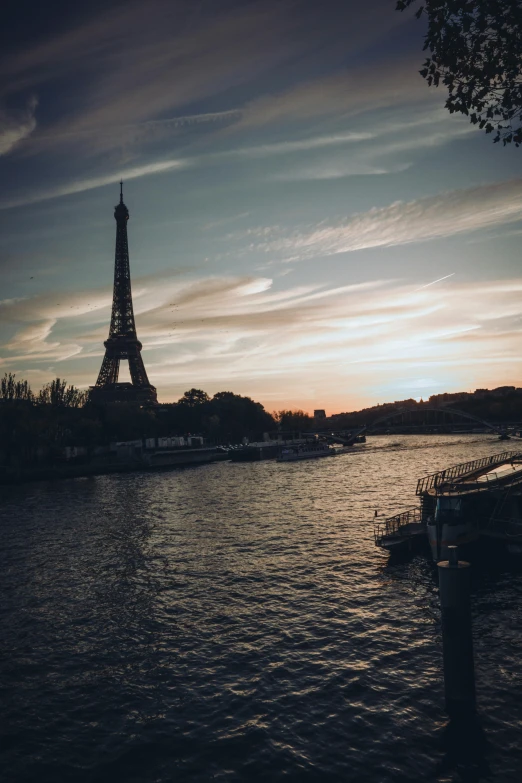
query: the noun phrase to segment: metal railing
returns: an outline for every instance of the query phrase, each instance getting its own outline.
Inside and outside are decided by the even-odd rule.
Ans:
[[[405,511],[374,524],[374,537],[376,545],[380,546],[384,538],[402,536],[412,532],[411,525],[417,525],[422,523],[422,509],[417,506],[409,508]]]
[[[478,476],[473,481],[473,472],[471,472],[469,479],[461,483],[453,483],[450,481],[445,481],[441,484],[436,486],[454,494],[463,493],[467,493],[471,490],[475,491],[489,491],[493,489],[500,489],[509,490],[513,486],[520,484],[522,481],[522,465],[520,469],[511,473],[499,473],[492,471]]]
[[[468,473],[472,473],[486,467],[517,458],[522,459],[522,453],[519,451],[510,451],[455,465],[442,471],[429,474],[419,479],[417,484],[416,495],[421,495],[427,492],[431,489],[436,488]]]

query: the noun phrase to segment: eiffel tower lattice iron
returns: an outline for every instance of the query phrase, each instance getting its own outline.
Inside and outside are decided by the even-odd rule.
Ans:
[[[133,310],[128,247],[127,228],[129,213],[123,201],[123,183],[120,181],[120,202],[115,208],[114,216],[117,224],[116,235],[115,265],[112,311],[108,340],[104,344],[106,351],[95,386],[90,387],[90,400],[98,403],[121,402],[157,403],[156,388],[149,382],[141,354],[142,345],[137,336]],[[118,383],[120,363],[121,359],[128,360],[131,382]]]

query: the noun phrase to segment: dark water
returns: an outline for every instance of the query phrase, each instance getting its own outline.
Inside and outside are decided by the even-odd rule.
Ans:
[[[438,605],[433,566],[420,554],[404,564],[387,565],[387,555],[374,547],[371,521],[375,507],[387,514],[414,504],[415,478],[425,472],[510,447],[487,436],[393,437],[372,439],[358,454],[294,464],[218,464],[181,471],[114,476],[29,485],[3,491],[0,507],[2,550],[0,566],[1,593],[2,781],[46,783],[116,781],[151,783],[167,781],[522,781],[521,618],[522,570],[510,562],[475,569],[474,601],[477,684],[482,735],[454,737],[444,714]]]

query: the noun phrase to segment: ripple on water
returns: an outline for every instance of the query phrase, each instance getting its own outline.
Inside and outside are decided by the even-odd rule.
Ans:
[[[521,574],[510,567],[475,569],[474,601],[479,703],[485,736],[478,742],[450,734],[443,711],[437,595],[433,566],[420,555],[403,564],[388,564],[386,556],[374,547],[371,523],[375,509],[387,514],[414,504],[415,479],[422,473],[502,449],[488,437],[401,437],[370,439],[365,449],[332,460],[302,463],[217,464],[189,470],[104,477],[12,488],[0,501],[3,548],[0,566],[3,639],[2,673],[5,781],[124,781],[349,780],[359,781],[480,780],[489,766],[497,781],[519,781],[522,759],[518,736],[522,713],[519,698]],[[468,749],[473,746],[487,749],[487,761]]]

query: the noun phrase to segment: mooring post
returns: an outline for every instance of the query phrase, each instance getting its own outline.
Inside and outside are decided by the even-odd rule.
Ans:
[[[439,584],[442,624],[444,677],[446,710],[450,715],[475,710],[475,687],[470,592],[470,566],[468,562],[458,560],[458,546],[448,546],[449,559],[438,563]]]

